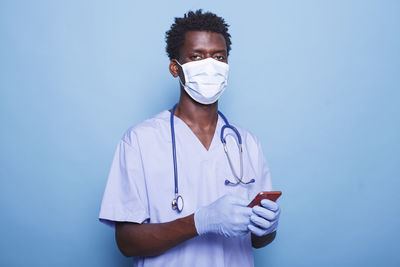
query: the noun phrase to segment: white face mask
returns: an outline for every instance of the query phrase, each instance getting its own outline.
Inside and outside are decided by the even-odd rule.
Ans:
[[[227,86],[227,81],[229,66],[228,64],[211,58],[189,62],[182,65],[176,60],[175,60],[182,68],[185,80],[185,85],[180,81],[186,92],[196,101],[202,104],[211,104],[217,101]]]

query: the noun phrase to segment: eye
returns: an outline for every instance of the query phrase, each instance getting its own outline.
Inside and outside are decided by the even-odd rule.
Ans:
[[[225,62],[226,61],[226,57],[224,56],[218,55],[217,54],[214,58],[219,61]]]
[[[189,57],[191,58],[189,59],[194,60],[201,60],[202,59],[200,55],[193,55]]]

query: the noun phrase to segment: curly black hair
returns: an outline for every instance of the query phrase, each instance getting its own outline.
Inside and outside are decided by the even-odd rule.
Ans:
[[[191,31],[208,31],[222,34],[225,39],[227,50],[228,56],[231,49],[231,42],[230,38],[231,36],[228,32],[229,25],[225,23],[224,19],[210,12],[203,13],[201,8],[195,12],[191,11],[185,14],[183,18],[175,18],[175,23],[171,25],[171,27],[166,33],[166,51],[170,60],[174,59],[178,59],[179,55],[179,51],[180,47],[184,44],[186,32]]]

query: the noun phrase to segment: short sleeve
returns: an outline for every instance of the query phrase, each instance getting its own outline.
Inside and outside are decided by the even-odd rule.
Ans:
[[[115,221],[124,222],[144,223],[149,217],[145,180],[142,161],[139,147],[136,142],[129,144],[122,139],[119,143],[116,150],[109,174],[102,201],[99,217],[100,221],[110,226],[115,226]]]

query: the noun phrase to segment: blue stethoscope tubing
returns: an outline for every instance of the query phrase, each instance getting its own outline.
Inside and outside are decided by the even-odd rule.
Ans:
[[[225,181],[225,185],[236,185],[240,183],[247,184],[254,183],[256,179],[251,179],[247,182],[243,182],[243,159],[242,140],[241,136],[239,132],[235,127],[230,124],[222,112],[218,111],[218,113],[226,124],[222,126],[220,136],[221,141],[224,147],[224,150],[227,156],[229,164],[237,181],[236,182],[232,182],[227,179]],[[172,202],[172,209],[181,212],[183,209],[184,204],[182,196],[178,192],[178,173],[176,151],[176,146],[174,124],[174,114],[177,104],[175,104],[171,111],[170,118],[171,135],[172,145],[173,163],[174,175],[175,193],[175,197]],[[226,141],[224,137],[224,133],[225,129],[230,129],[234,132],[237,137],[239,145],[240,159],[240,175],[237,174],[234,168],[226,146]]]

